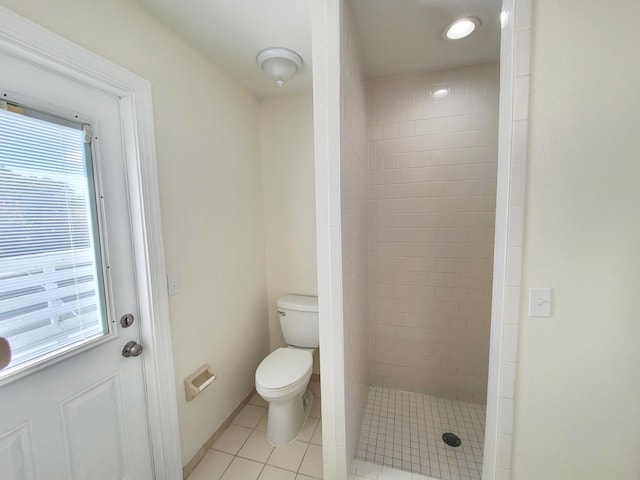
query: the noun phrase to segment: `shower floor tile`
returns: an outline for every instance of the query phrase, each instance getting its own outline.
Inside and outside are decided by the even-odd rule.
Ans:
[[[372,463],[445,480],[477,480],[481,479],[485,420],[485,406],[477,404],[446,399],[415,393],[394,390],[376,386],[370,386],[357,455],[359,459]],[[458,447],[451,447],[444,443],[441,435],[446,432],[452,432],[460,437],[462,444]]]

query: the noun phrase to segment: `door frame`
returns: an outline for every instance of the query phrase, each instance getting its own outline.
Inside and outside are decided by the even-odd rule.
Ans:
[[[159,197],[151,89],[150,82],[78,45],[5,8],[0,6],[0,50],[86,85],[91,86],[119,98],[124,145],[125,163],[130,210],[141,337],[145,350],[142,356],[153,470],[157,480],[171,480],[182,478],[179,432],[166,277]]]

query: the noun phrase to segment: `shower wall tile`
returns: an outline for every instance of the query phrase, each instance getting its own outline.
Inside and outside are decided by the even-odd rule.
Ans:
[[[515,38],[514,74],[515,76],[530,75],[531,43],[531,29],[524,29],[515,32]]]
[[[497,468],[496,473],[495,479],[498,480],[511,480],[511,470],[509,469]]]
[[[503,316],[505,325],[518,325],[519,321],[520,295],[521,287],[507,286],[505,287],[503,305],[504,303],[504,311]],[[515,348],[517,349],[517,344]]]
[[[488,366],[496,192],[499,65],[488,64],[433,73],[387,78],[370,81],[367,86],[367,100],[369,156],[369,307],[370,339],[369,374],[373,384],[485,404]],[[433,92],[448,89],[449,96],[439,99]]]
[[[515,121],[528,119],[528,118],[530,83],[530,76],[525,74],[514,78],[514,109],[513,113]]]
[[[511,136],[505,135],[501,140],[501,150],[504,156],[501,160],[500,177],[507,177],[509,188],[500,191],[497,212],[507,222],[496,225],[496,238],[505,261],[497,268],[495,279],[497,302],[494,316],[496,340],[502,343],[502,356],[498,365],[493,368],[490,381],[491,395],[499,395],[499,402],[487,410],[487,429],[485,439],[485,449],[489,454],[485,463],[483,475],[498,480],[509,480],[511,476],[511,464],[515,376],[517,369],[518,329],[521,298],[520,280],[522,261],[520,256],[523,244],[523,208],[525,197],[525,183],[528,140],[528,105],[531,45],[532,0],[504,0],[502,9],[508,19],[502,33],[502,48],[509,48],[510,42],[514,42],[513,53],[503,51],[502,75],[504,80],[503,91],[505,106],[514,101],[514,107],[502,112],[501,120],[505,123],[504,128],[511,131]]]
[[[349,462],[355,457],[368,391],[369,370],[368,273],[368,230],[369,148],[369,134],[367,130],[366,101],[366,86],[361,68],[359,48],[348,8],[343,6],[342,11],[341,53],[342,65],[341,73],[340,152],[341,241],[342,249],[341,269],[342,279],[336,282],[343,294],[342,338],[334,336],[334,342],[342,345],[340,364],[344,366],[344,380],[336,388],[344,390],[343,410],[336,409],[336,431],[346,431],[345,437],[336,442],[336,446],[346,449],[346,455],[337,457],[339,462]],[[385,135],[397,135],[408,130],[406,126],[394,125],[393,129],[385,131],[384,126],[374,135],[384,139]],[[337,465],[340,470],[347,471],[347,466]],[[336,376],[341,375],[338,368]]]
[[[510,435],[500,434],[498,440],[498,456],[499,462],[498,467],[507,470],[511,469],[512,439]]]
[[[502,370],[501,374],[502,376],[500,384],[501,384],[500,397],[513,399],[515,395],[516,366],[516,363],[508,362],[504,361],[502,366]]]
[[[499,411],[498,424],[498,429],[499,433],[503,434],[512,435],[513,431],[513,422],[514,400],[506,398],[501,397],[499,401],[500,407]]]
[[[517,33],[517,31],[531,29],[532,25],[532,4],[533,0],[517,0],[516,6],[515,29]]]

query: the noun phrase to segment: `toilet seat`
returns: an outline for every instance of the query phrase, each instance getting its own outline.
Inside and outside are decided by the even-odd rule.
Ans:
[[[307,377],[312,368],[312,355],[310,351],[291,348],[279,348],[266,357],[257,368],[255,376],[256,383],[264,390],[275,392],[291,388],[302,382],[307,382]]]

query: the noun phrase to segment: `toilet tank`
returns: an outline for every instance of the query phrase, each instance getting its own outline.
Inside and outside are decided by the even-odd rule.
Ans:
[[[318,348],[319,335],[318,299],[314,296],[290,295],[283,295],[277,302],[277,308],[280,320],[281,327],[285,340],[288,345],[305,348]]]

